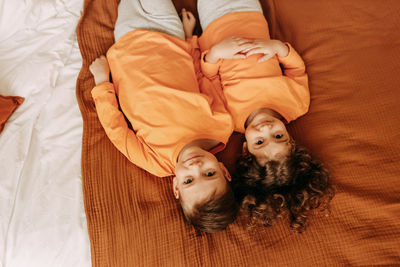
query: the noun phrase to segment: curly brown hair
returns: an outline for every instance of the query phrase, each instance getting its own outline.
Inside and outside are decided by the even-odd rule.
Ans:
[[[295,232],[303,232],[307,225],[307,217],[311,210],[316,210],[323,211],[328,209],[328,205],[334,195],[334,191],[330,183],[330,176],[328,171],[321,162],[314,158],[308,150],[293,143],[290,154],[283,161],[270,161],[264,166],[260,166],[257,162],[255,157],[249,153],[241,155],[238,159],[236,173],[233,178],[233,184],[236,197],[241,204],[241,213],[248,217],[250,221],[249,226],[259,225],[270,226],[274,224],[277,218],[282,216],[286,212],[290,213],[291,227]]]

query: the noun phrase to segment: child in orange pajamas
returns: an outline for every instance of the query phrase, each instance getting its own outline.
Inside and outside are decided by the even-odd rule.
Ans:
[[[107,52],[107,58],[103,56],[95,60],[90,67],[96,86],[92,91],[99,119],[107,135],[114,145],[134,164],[157,176],[163,177],[173,175],[173,193],[180,202],[185,216],[197,229],[208,232],[214,232],[223,229],[235,219],[237,208],[233,194],[229,184],[230,176],[223,164],[217,160],[213,154],[223,149],[233,131],[233,123],[230,115],[226,110],[218,79],[206,79],[200,71],[200,52],[197,46],[197,37],[192,35],[195,24],[195,17],[190,13],[182,9],[184,24],[183,28],[171,1],[160,1],[122,0],[119,7],[119,16],[116,24],[115,35],[118,40]],[[113,83],[108,82],[110,70],[113,78]],[[133,130],[129,129],[124,114],[132,126]],[[159,20],[154,19],[159,16]]]
[[[243,208],[253,221],[266,225],[271,225],[285,206],[291,212],[292,227],[298,231],[303,231],[308,211],[321,205],[326,206],[333,194],[329,181],[329,175],[326,169],[303,148],[297,146],[284,125],[305,114],[308,110],[310,99],[307,76],[303,60],[289,43],[284,43],[279,40],[270,40],[268,26],[258,0],[226,0],[216,1],[198,0],[198,6],[200,21],[204,30],[199,40],[200,47],[203,52],[201,65],[203,73],[211,79],[220,78],[228,110],[233,118],[236,131],[245,134],[246,140],[243,145],[244,152],[237,164],[237,189],[238,198],[243,199]]]

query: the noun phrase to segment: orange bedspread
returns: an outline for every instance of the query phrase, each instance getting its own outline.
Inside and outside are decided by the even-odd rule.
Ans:
[[[87,67],[98,56],[105,53],[113,43],[113,29],[117,14],[118,0],[85,0],[84,12],[77,31],[83,64],[77,83],[77,95],[84,122],[82,161],[83,191],[91,246],[93,266],[330,266],[346,266],[395,265],[400,263],[400,107],[400,2],[396,0],[378,1],[373,0],[329,1],[266,0],[262,2],[272,37],[290,42],[304,58],[310,79],[311,103],[310,113],[290,124],[290,131],[298,142],[306,146],[327,164],[332,174],[332,182],[336,188],[336,196],[331,203],[331,217],[311,216],[308,229],[301,235],[290,231],[287,221],[282,220],[270,228],[258,228],[253,232],[247,231],[245,223],[240,219],[224,231],[213,234],[197,233],[185,223],[171,192],[171,179],[154,177],[131,164],[108,140],[98,120],[90,92],[95,84]],[[222,157],[232,166],[234,156],[228,152],[241,150],[236,137]],[[174,1],[178,9],[185,7],[194,11],[196,1]]]

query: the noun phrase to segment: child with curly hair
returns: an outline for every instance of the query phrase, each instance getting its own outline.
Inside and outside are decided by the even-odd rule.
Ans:
[[[225,228],[236,218],[237,206],[229,182],[230,176],[224,165],[215,158],[214,153],[223,149],[233,131],[233,123],[230,115],[226,110],[220,87],[219,79],[206,79],[200,71],[200,52],[197,45],[197,37],[192,35],[196,23],[193,14],[182,9],[183,26],[171,1],[122,0],[119,5],[115,31],[116,43],[107,51],[107,58],[103,56],[95,60],[90,66],[96,85],[91,93],[94,100],[99,119],[107,135],[113,144],[134,164],[157,176],[163,177],[174,175],[172,186],[174,195],[180,202],[184,215],[196,229],[207,232],[215,232]],[[113,82],[108,81],[111,70]],[[128,126],[126,119],[131,123],[132,129]]]
[[[211,1],[199,0],[198,7],[200,22],[204,31],[199,40],[202,56],[201,66],[204,74],[212,80],[216,75],[220,78],[228,109],[233,118],[236,132],[244,133],[246,140],[243,145],[243,153],[238,161],[237,168],[236,190],[239,200],[244,199],[241,207],[253,222],[270,226],[285,209],[291,213],[291,227],[300,232],[305,228],[308,212],[319,207],[325,208],[334,194],[329,181],[329,172],[307,150],[297,145],[286,129],[286,124],[305,114],[308,110],[310,99],[307,76],[303,60],[289,43],[270,39],[268,27],[258,0]]]

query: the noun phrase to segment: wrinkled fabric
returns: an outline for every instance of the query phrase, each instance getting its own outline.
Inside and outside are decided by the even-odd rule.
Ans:
[[[91,265],[89,241],[83,204],[81,172],[82,131],[83,125],[75,94],[76,80],[82,63],[75,31],[83,6],[83,0],[59,1],[41,0],[23,1],[5,0],[0,2],[0,95],[18,95],[25,99],[8,120],[3,131],[0,135],[0,267],[19,267],[23,266],[40,267],[69,266],[87,267]]]

